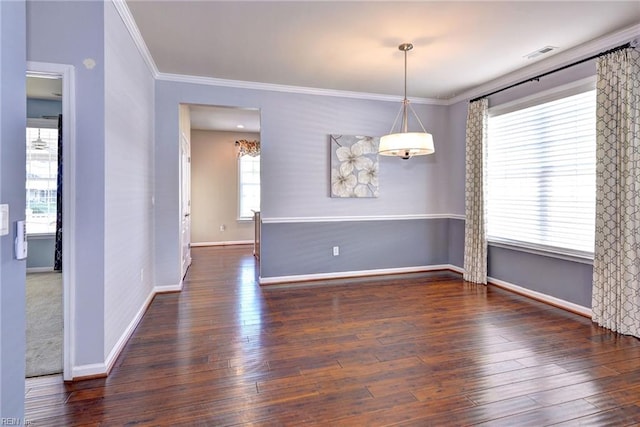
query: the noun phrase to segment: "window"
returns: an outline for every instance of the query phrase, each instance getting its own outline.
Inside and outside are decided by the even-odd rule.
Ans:
[[[37,127],[27,127],[26,133],[26,229],[28,234],[38,234],[55,233],[56,229],[57,199],[57,150],[58,132],[57,128],[53,129]]]
[[[582,89],[573,89],[570,95],[564,93],[549,100],[548,96],[536,104],[528,100],[526,106],[497,109],[490,109],[486,162],[487,190],[487,234],[490,241],[499,242],[548,251],[587,257],[593,254],[595,219],[596,96],[594,91]]]
[[[254,156],[244,155],[239,158],[239,217],[242,219],[249,219],[253,218],[253,213],[260,210],[260,156]]]

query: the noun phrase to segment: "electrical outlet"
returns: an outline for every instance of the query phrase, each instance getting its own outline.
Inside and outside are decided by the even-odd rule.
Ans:
[[[144,268],[141,268],[140,273],[140,281],[143,282],[144,282]]]
[[[226,230],[226,226],[225,224],[221,224],[219,228],[220,232],[224,232]]]
[[[333,256],[339,256],[339,246],[334,246],[333,249]]]

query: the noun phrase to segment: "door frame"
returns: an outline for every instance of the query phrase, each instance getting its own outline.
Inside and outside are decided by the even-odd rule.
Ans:
[[[54,76],[62,78],[63,149],[63,204],[62,208],[63,220],[63,244],[62,266],[63,298],[63,381],[69,381],[73,380],[73,368],[75,364],[75,291],[76,287],[75,270],[76,263],[75,246],[75,211],[76,189],[75,178],[76,162],[75,155],[76,151],[75,126],[76,121],[75,96],[75,70],[73,65],[27,61],[27,75],[38,76]]]
[[[189,117],[189,106],[186,104],[179,104],[179,132],[180,192],[180,264],[181,275],[180,280],[181,286],[192,261],[190,250],[191,246],[191,146],[190,135],[191,129]],[[185,233],[185,225],[187,229],[187,233]]]

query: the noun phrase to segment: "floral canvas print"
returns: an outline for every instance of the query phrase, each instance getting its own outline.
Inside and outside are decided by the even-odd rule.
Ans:
[[[365,198],[378,197],[378,152],[379,138],[375,137],[343,135],[330,135],[331,151],[331,197],[342,198]]]

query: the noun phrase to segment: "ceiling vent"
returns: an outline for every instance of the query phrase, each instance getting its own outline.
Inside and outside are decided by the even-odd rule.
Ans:
[[[548,53],[557,49],[559,48],[552,46],[546,46],[544,47],[539,49],[535,51],[524,56],[525,59],[533,59],[538,57],[542,55],[548,54]]]

